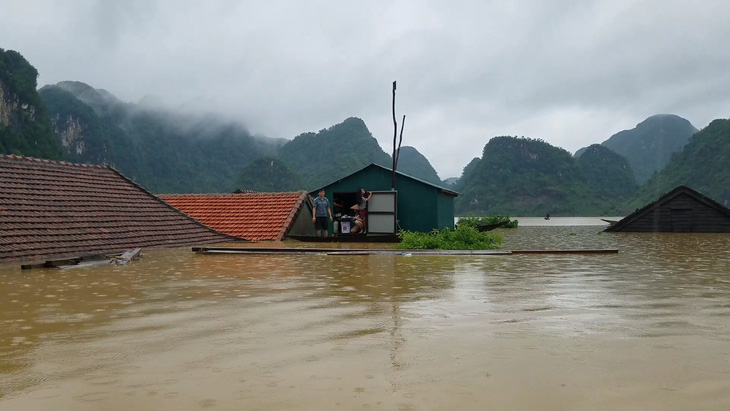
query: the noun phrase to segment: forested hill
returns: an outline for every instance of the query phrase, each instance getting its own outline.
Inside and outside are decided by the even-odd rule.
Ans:
[[[608,148],[597,143],[586,148],[585,152],[576,160],[585,183],[600,199],[609,203],[618,204],[631,198],[638,188],[632,169],[627,159]]]
[[[97,113],[110,115],[116,113],[119,115],[123,112],[131,110],[135,108],[135,104],[125,103],[111,93],[103,89],[96,89],[84,83],[76,81],[63,81],[56,84],[55,86],[68,92],[76,98],[92,107]]]
[[[159,193],[212,192],[229,192],[239,188],[267,191],[310,189],[351,173],[371,163],[392,167],[391,157],[382,150],[361,119],[351,118],[318,133],[304,133],[291,140],[252,137],[243,126],[213,117],[184,115],[149,106],[122,102],[110,93],[79,82],[67,82],[42,87],[40,94],[49,110],[56,136],[63,149],[64,159],[75,162],[111,165],[150,191]],[[399,170],[428,181],[439,182],[437,174],[426,160],[413,147],[403,147]]]
[[[98,90],[80,82],[64,82],[42,88],[40,94],[48,108],[57,136],[63,147],[65,157],[72,161],[111,165],[150,191],[159,193],[212,192],[228,192],[236,189],[240,171],[257,157],[275,155],[283,141],[252,136],[246,128],[237,123],[206,115],[185,115],[158,108],[125,103],[103,90]]]
[[[399,151],[398,158],[397,170],[401,172],[418,178],[425,181],[438,185],[442,185],[443,183],[434,169],[426,157],[421,154],[418,150],[410,146],[402,146]]]
[[[0,154],[14,154],[53,159],[59,159],[63,156],[54,134],[53,129],[45,108],[36,90],[38,71],[17,51],[0,49]]]
[[[278,158],[266,156],[258,158],[242,169],[237,181],[237,188],[243,190],[247,190],[271,192],[292,191],[297,191],[305,189],[300,175],[294,172]]]
[[[656,199],[661,195],[680,185],[686,185],[709,197],[725,206],[730,207],[730,119],[719,119],[713,121],[706,127],[692,136],[689,142],[680,153],[676,154],[661,172],[652,177],[639,191],[634,200],[630,203],[631,209],[643,206]]]
[[[613,156],[603,150],[591,150],[585,164],[579,165],[569,152],[540,140],[512,137],[494,137],[485,145],[482,158],[473,160],[465,169],[458,188],[462,194],[457,199],[457,214],[543,215],[549,213],[553,215],[604,215],[612,206],[622,190],[621,181],[625,181],[626,161],[617,156]],[[606,179],[601,179],[595,174],[618,171],[618,174],[605,175]],[[592,165],[601,170],[594,173]]]
[[[134,178],[140,173],[140,159],[125,131],[121,129],[117,123],[103,115],[98,115],[93,108],[64,89],[56,86],[45,86],[38,92],[49,110],[50,117],[58,140],[63,150],[65,159],[72,162],[79,163],[104,164],[113,166],[127,176]]]
[[[291,170],[300,175],[306,189],[313,189],[327,184],[373,163],[392,168],[392,161],[390,156],[384,152],[361,119],[352,117],[341,123],[315,133],[302,133],[284,145],[279,152],[279,157]]]
[[[658,114],[650,117],[638,124],[634,129],[620,131],[601,144],[626,158],[631,166],[638,183],[643,184],[656,172],[661,171],[669,161],[673,153],[679,152],[697,130],[689,121],[679,116],[668,114]],[[575,153],[577,157],[584,151],[582,149]]]
[[[111,165],[142,186],[154,193],[229,192],[239,188],[273,191],[317,188],[373,163],[391,168],[392,159],[380,146],[361,119],[353,117],[316,133],[303,133],[291,140],[254,137],[239,123],[210,115],[172,112],[151,99],[136,104],[121,101],[110,93],[79,82],[63,82],[36,90],[38,72],[19,53],[0,49],[0,153],[69,160],[74,162]],[[618,133],[602,144],[582,149],[582,155],[574,157],[564,150],[539,140],[513,137],[495,137],[485,145],[481,158],[475,158],[466,166],[455,187],[461,194],[456,200],[456,214],[565,215],[617,215],[644,205],[680,184],[685,184],[726,205],[730,202],[730,120],[717,120],[690,138],[695,129],[688,121],[674,115],[659,115],[648,118],[634,129]],[[398,170],[434,184],[442,183],[427,159],[410,146],[401,147]],[[663,168],[635,193],[637,185],[632,176],[637,165],[646,177]]]

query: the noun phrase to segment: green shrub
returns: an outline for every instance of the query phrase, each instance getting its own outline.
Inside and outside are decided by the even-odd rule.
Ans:
[[[425,233],[401,230],[398,235],[401,241],[394,247],[397,249],[430,249],[453,250],[480,250],[497,249],[501,247],[502,241],[501,235],[488,232],[480,232],[473,227],[464,225],[460,225],[456,230],[451,230],[446,228]]]
[[[460,217],[458,221],[458,226],[468,226],[475,227],[483,225],[494,224],[506,220],[510,222],[502,226],[502,228],[518,228],[518,220],[510,220],[510,216],[502,216],[498,215],[496,216],[470,216]]]

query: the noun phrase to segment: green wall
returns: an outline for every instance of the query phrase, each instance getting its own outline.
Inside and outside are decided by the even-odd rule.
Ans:
[[[446,227],[453,229],[454,213],[454,196],[443,192],[439,187],[418,180],[403,174],[396,174],[396,189],[398,193],[398,217],[400,229],[425,232]],[[324,187],[327,197],[332,204],[334,192],[354,192],[363,187],[368,191],[391,191],[392,174],[391,170],[372,164],[350,175],[344,177]],[[317,196],[318,189],[311,192],[313,196]]]
[[[439,227],[445,227],[454,228],[454,197],[449,195],[442,194],[437,197],[438,201],[437,221]]]

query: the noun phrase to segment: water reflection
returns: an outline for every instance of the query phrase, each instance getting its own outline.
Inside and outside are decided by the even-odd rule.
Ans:
[[[126,267],[108,266],[62,270],[20,270],[15,266],[0,266],[0,408],[23,409],[176,408],[270,409],[355,408],[419,409],[484,408],[514,409],[719,408],[730,401],[730,330],[730,235],[602,234],[597,226],[551,227],[534,226],[502,231],[507,249],[618,248],[619,255],[562,255],[462,256],[195,255],[187,249],[149,251],[146,257]]]

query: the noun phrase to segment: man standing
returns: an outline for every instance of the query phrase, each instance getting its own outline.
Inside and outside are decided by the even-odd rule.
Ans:
[[[325,195],[325,190],[323,189],[318,192],[318,197],[313,201],[314,211],[313,221],[315,225],[316,232],[318,237],[321,236],[322,229],[324,232],[324,237],[328,237],[328,214],[329,216],[329,221],[333,220],[332,214],[329,202]]]

